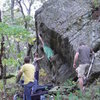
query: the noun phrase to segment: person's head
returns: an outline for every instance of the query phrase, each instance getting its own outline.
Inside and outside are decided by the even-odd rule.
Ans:
[[[30,63],[30,57],[28,56],[27,55],[24,59],[24,63]]]
[[[85,45],[85,43],[84,42],[80,42],[79,46]]]
[[[36,51],[34,54],[34,57],[38,57],[38,53]]]

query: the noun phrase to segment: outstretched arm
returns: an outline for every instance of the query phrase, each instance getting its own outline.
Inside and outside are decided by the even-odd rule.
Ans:
[[[22,75],[22,71],[20,70],[18,73],[17,77],[16,78],[16,83],[18,83]]]
[[[78,59],[79,53],[77,51],[74,57],[73,68],[76,68],[76,63]]]
[[[44,54],[42,57],[36,58],[34,59],[37,61],[38,61],[44,58]]]
[[[40,35],[39,33],[38,36],[43,46],[44,46],[44,42],[41,36]]]

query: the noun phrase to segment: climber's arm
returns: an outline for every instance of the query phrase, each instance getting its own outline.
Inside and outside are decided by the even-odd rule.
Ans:
[[[16,77],[16,83],[19,82],[20,79],[23,73],[21,69],[18,73],[18,75]]]
[[[79,55],[79,51],[78,53],[77,51],[74,57],[73,68],[76,68],[76,63],[78,59]]]
[[[39,33],[38,36],[43,46],[44,46],[44,42],[41,36],[40,35]]]
[[[35,58],[36,61],[42,60],[44,58],[44,54],[42,57]]]

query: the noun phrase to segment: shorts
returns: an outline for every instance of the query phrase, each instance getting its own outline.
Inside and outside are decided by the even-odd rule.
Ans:
[[[84,77],[85,71],[88,66],[89,68],[89,64],[80,64],[76,69],[77,74],[78,72],[78,77]]]

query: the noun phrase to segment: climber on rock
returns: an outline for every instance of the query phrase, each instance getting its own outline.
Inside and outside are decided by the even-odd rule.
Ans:
[[[88,68],[90,63],[91,63],[91,59],[93,54],[94,54],[93,50],[82,42],[81,42],[78,49],[77,49],[76,53],[74,57],[73,67],[77,69],[76,70],[76,71],[78,75],[78,79],[79,85],[81,91],[84,92],[83,79],[85,76],[84,76],[86,68]],[[76,68],[76,64],[78,60],[79,62],[79,66]]]
[[[53,79],[55,80],[57,74],[56,63],[57,53],[55,56],[53,50],[48,46],[45,44],[42,38],[41,34],[38,34],[39,40],[40,40],[42,45],[41,44],[41,48],[46,56],[50,62],[52,66],[53,70]]]

